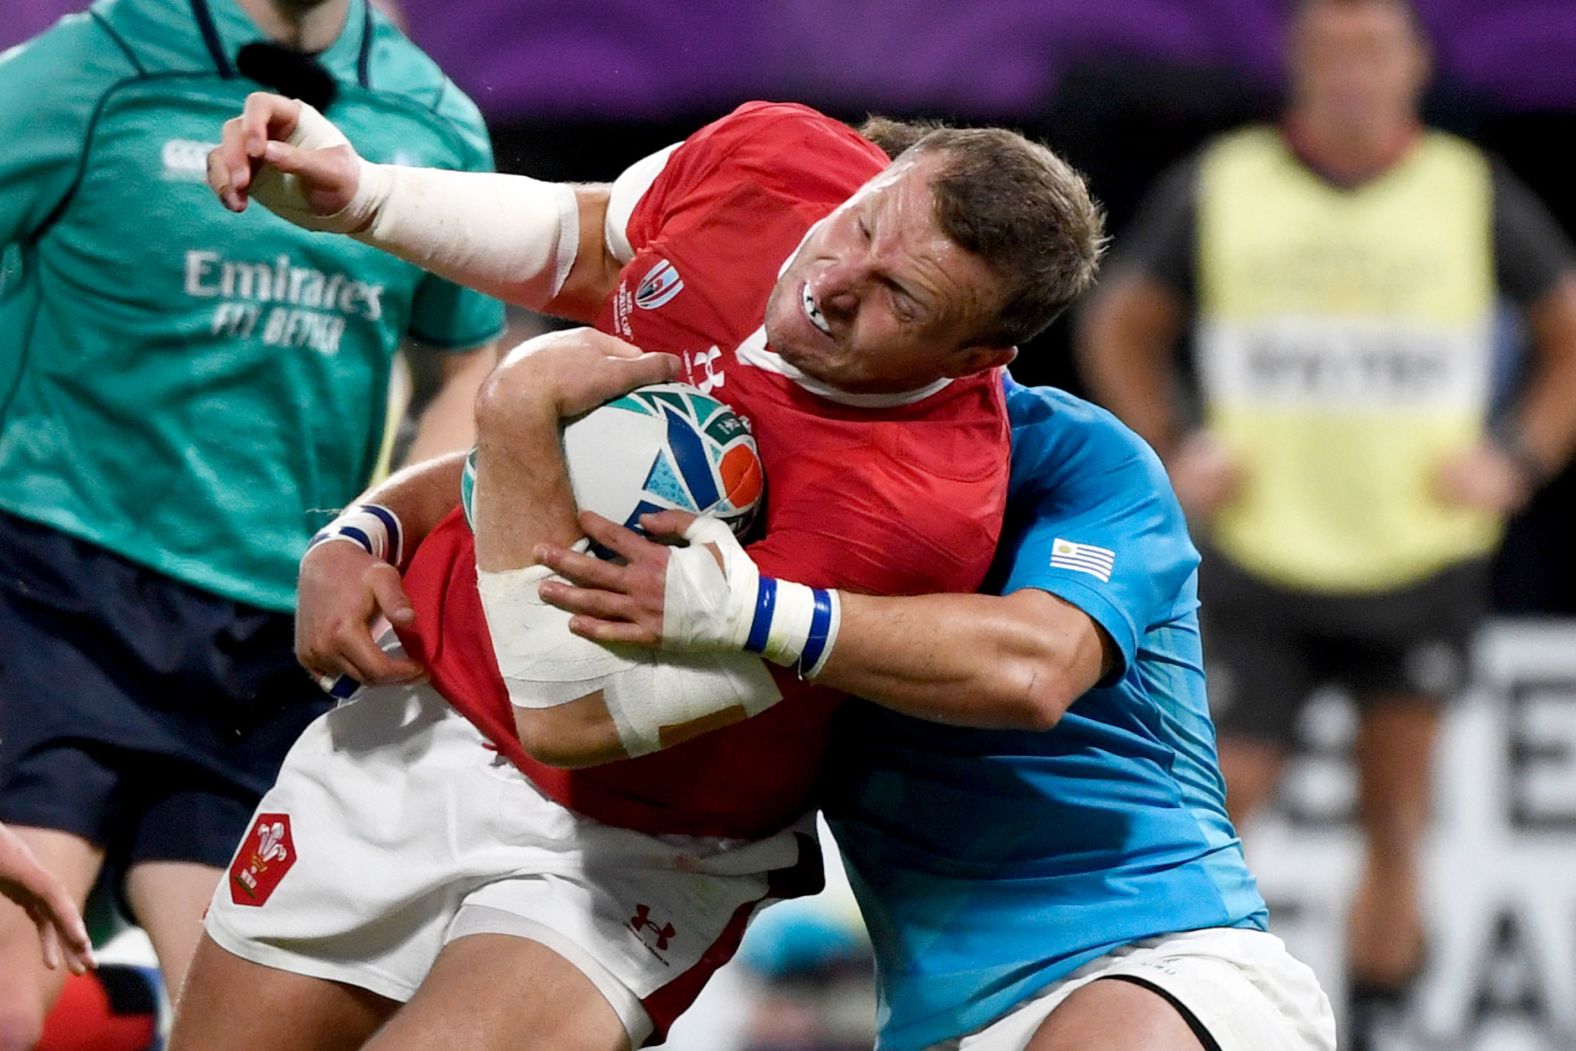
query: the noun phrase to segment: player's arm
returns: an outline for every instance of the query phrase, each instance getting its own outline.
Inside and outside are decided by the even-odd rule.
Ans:
[[[1199,165],[1192,159],[1176,167],[1164,177],[1124,235],[1108,273],[1079,312],[1075,345],[1082,371],[1095,398],[1149,443],[1166,464],[1180,501],[1190,514],[1205,520],[1235,496],[1243,482],[1235,457],[1208,431],[1188,420],[1176,349],[1194,308],[1197,229],[1196,192]]]
[[[963,726],[1039,730],[1055,726],[1069,706],[1108,675],[1121,659],[1109,636],[1081,609],[1047,592],[1029,588],[1005,596],[953,594],[895,598],[843,593],[840,633],[816,681],[920,718]]]
[[[365,492],[343,514],[318,534],[302,559],[298,573],[295,630],[296,658],[308,672],[326,683],[345,676],[370,685],[412,681],[424,672],[413,660],[391,658],[375,641],[370,626],[380,615],[396,626],[408,626],[417,616],[401,583],[401,569],[422,540],[459,504],[465,453],[452,453],[405,467]]]
[[[676,512],[650,516],[642,523],[652,536],[697,541],[684,548],[654,543],[593,515],[582,515],[582,527],[598,543],[618,551],[624,565],[590,559],[564,547],[545,546],[539,553],[544,563],[572,583],[550,582],[542,586],[543,597],[573,614],[571,629],[588,637],[623,645],[664,646],[684,651],[732,651],[751,647],[750,636],[776,662],[797,667],[820,683],[925,719],[975,727],[1042,729],[1054,725],[1069,705],[1111,672],[1122,658],[1108,634],[1080,608],[1044,591],[1026,587],[1005,597],[961,594],[885,598],[844,591],[825,593],[836,609],[826,631],[794,630],[792,602],[811,599],[817,589],[759,576],[748,554],[723,530],[696,529],[692,517]],[[761,623],[762,590],[773,592],[771,623]],[[772,645],[764,642],[774,629],[781,637]]]
[[[314,538],[301,562],[297,590],[296,657],[309,672],[326,681],[345,675],[365,684],[404,682],[421,676],[423,669],[411,660],[390,658],[377,644],[368,625],[380,615],[397,627],[412,623],[416,614],[401,583],[401,570],[422,541],[459,503],[466,453],[455,452],[410,465],[371,488]],[[536,420],[520,392],[547,392],[546,376],[535,377],[524,360],[533,348],[587,338],[594,341],[576,367],[563,370],[562,390],[537,414],[552,421],[540,430],[541,447],[526,455],[532,470],[554,477],[540,465],[562,461],[557,442],[557,414],[565,399],[574,399],[569,416],[643,384],[670,378],[675,363],[666,355],[642,355],[634,348],[596,332],[556,333],[525,344],[483,381],[474,401],[473,418],[488,423],[480,430],[491,450],[478,449],[478,460],[488,464],[499,460],[498,446],[518,437],[509,413],[520,410],[522,420]],[[551,528],[555,513],[573,526],[574,507],[553,503],[567,499],[567,480],[560,489],[553,481],[538,484],[509,503],[530,529],[545,527],[544,534],[560,540],[564,534]],[[488,541],[478,535],[478,557],[498,558],[499,530],[487,530]],[[620,358],[633,359],[626,368],[597,368],[600,350],[614,349]]]
[[[1496,166],[1494,173],[1493,249],[1498,290],[1523,310],[1531,339],[1532,367],[1513,411],[1482,444],[1441,465],[1436,481],[1439,495],[1448,502],[1502,513],[1515,511],[1568,463],[1576,446],[1576,249],[1541,202],[1506,169]]]
[[[1194,293],[1196,257],[1198,164],[1190,159],[1164,175],[1124,234],[1106,275],[1079,311],[1076,345],[1080,365],[1095,397],[1167,460],[1185,430],[1175,355],[1177,344],[1188,323]]]
[[[0,151],[0,250],[40,232],[71,191],[87,144],[97,101],[113,84],[135,72],[125,55],[93,17],[85,13],[62,19],[53,28],[12,49],[0,51],[0,140],[7,144]]]
[[[239,213],[253,197],[279,215],[306,228],[348,234],[446,278],[516,304],[576,320],[591,321],[616,284],[620,264],[604,238],[610,187],[548,183],[517,175],[372,164],[359,157],[344,135],[312,107],[277,95],[256,92],[247,99],[242,115],[225,123],[220,144],[208,156],[208,182],[225,206]]]
[[[544,545],[569,546],[582,538],[560,443],[560,423],[634,387],[670,378],[677,362],[667,355],[644,355],[612,336],[586,330],[543,336],[524,345],[485,384],[477,404],[478,441],[471,511],[475,530],[478,587],[497,664],[513,705],[517,732],[524,749],[540,762],[563,767],[588,766],[654,751],[746,717],[781,698],[775,682],[757,658],[738,654],[666,658],[617,650],[572,635],[567,616],[540,600],[538,589],[550,572],[536,562],[535,551]]]

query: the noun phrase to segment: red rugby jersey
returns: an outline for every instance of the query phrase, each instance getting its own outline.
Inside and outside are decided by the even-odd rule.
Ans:
[[[998,371],[956,380],[921,398],[884,405],[852,405],[813,393],[768,349],[762,328],[766,300],[781,269],[813,226],[886,165],[885,155],[846,126],[798,105],[751,103],[696,133],[678,147],[636,207],[626,227],[634,255],[596,325],[647,350],[681,355],[685,379],[724,401],[748,420],[759,445],[767,482],[764,540],[749,546],[763,573],[809,584],[884,595],[972,591],[981,583],[995,550],[1005,499],[1010,441]],[[420,545],[404,578],[419,621],[401,636],[409,652],[428,667],[432,684],[550,796],[597,821],[653,832],[755,838],[778,831],[810,809],[830,714],[841,696],[775,668],[784,699],[763,714],[652,755],[570,772],[537,764],[518,744],[507,692],[496,665],[476,585],[474,545],[462,515],[456,511]]]

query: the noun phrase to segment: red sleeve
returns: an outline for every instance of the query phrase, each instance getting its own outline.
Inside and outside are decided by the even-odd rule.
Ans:
[[[767,535],[748,549],[765,574],[810,585],[886,595],[972,592],[984,582],[999,539],[1008,483],[1010,447],[1000,376],[994,371],[957,380],[948,390],[914,406],[877,419],[853,418],[845,426],[822,417],[788,420],[799,429],[792,451],[777,450],[767,467]]]
[[[677,148],[632,213],[625,232],[636,253],[661,236],[669,236],[712,213],[719,200],[736,191],[741,181],[782,199],[784,205],[818,219],[831,207],[842,203],[860,186],[889,163],[882,151],[844,124],[803,105],[752,101],[694,133]]]

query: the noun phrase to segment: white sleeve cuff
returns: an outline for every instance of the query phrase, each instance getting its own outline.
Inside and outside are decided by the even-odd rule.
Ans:
[[[681,144],[675,143],[640,160],[625,170],[612,185],[605,223],[604,234],[608,250],[619,263],[626,264],[634,258],[635,251],[628,238],[627,227],[635,209],[665,167],[670,156]]]

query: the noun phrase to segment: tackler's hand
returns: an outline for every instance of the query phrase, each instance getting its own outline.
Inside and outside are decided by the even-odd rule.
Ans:
[[[539,592],[545,601],[574,614],[569,627],[576,633],[595,640],[693,652],[735,652],[746,648],[758,600],[760,577],[754,563],[724,522],[683,512],[669,511],[643,516],[640,523],[644,536],[586,511],[580,517],[581,528],[597,544],[624,559],[623,566],[551,545],[539,545],[535,557],[571,583],[544,582]]]

